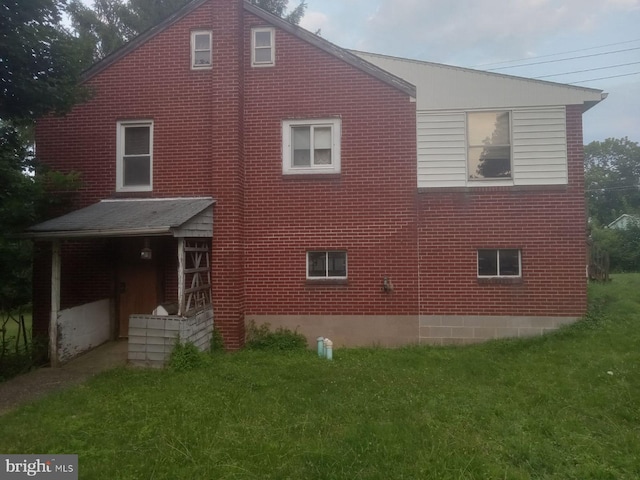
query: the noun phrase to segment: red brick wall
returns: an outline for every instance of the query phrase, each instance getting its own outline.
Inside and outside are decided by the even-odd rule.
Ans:
[[[241,1],[211,0],[87,81],[87,85],[94,90],[94,97],[85,104],[76,106],[65,118],[49,117],[38,122],[37,134],[38,156],[45,164],[62,171],[76,170],[82,172],[83,186],[75,207],[82,207],[106,198],[131,196],[140,197],[211,196],[216,198],[215,216],[217,236],[213,244],[214,300],[218,324],[231,347],[238,347],[243,334],[242,307],[242,229],[243,183],[241,80]],[[153,192],[146,194],[116,194],[116,121],[128,119],[153,119],[154,125]],[[210,28],[213,32],[213,69],[192,71],[190,67],[190,31]],[[36,291],[36,302],[40,301]]]
[[[569,170],[569,186],[557,188],[522,189],[513,187],[499,188],[470,188],[464,191],[441,192],[435,189],[419,194],[420,209],[419,243],[420,253],[420,303],[421,315],[494,315],[581,316],[586,308],[585,252],[586,246],[581,110],[580,106],[569,106],[567,110],[567,131]],[[476,253],[478,248],[517,248],[522,250],[522,282],[517,284],[482,283],[478,281],[476,271]]]
[[[245,49],[245,145],[246,151],[245,258],[247,314],[258,315],[402,314],[417,313],[416,222],[415,200],[416,182],[416,147],[415,104],[404,94],[361,71],[281,30],[276,30],[276,67],[250,68],[250,48]],[[341,174],[323,177],[282,175],[282,121],[287,119],[341,117]],[[332,249],[346,250],[348,254],[348,285],[306,285],[306,251]],[[251,26],[266,26],[259,18],[246,14],[245,41],[249,46]],[[392,295],[382,292],[382,281],[387,274],[396,288]]]

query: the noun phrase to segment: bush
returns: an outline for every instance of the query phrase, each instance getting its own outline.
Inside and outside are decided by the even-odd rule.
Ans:
[[[640,271],[640,226],[636,225],[630,225],[625,229],[616,230],[614,229],[603,229],[593,228],[592,235],[595,244],[609,253],[610,261],[610,268],[612,272],[636,272]]]
[[[306,337],[300,333],[286,328],[280,327],[273,331],[270,330],[270,324],[266,323],[258,326],[252,321],[247,325],[246,330],[245,348],[252,350],[292,351],[306,350],[308,347]]]
[[[224,352],[225,350],[224,341],[222,335],[218,329],[214,328],[212,332],[212,336],[210,342],[210,353]]]
[[[168,365],[170,370],[181,372],[193,370],[202,366],[204,362],[204,356],[193,343],[189,342],[181,343],[178,339],[171,353]]]

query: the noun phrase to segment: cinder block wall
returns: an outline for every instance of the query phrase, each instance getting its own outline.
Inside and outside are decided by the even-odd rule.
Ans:
[[[178,340],[183,343],[189,342],[194,344],[201,352],[209,349],[213,328],[214,318],[213,309],[209,308],[197,314],[187,318],[171,316],[135,315],[130,316],[129,327],[128,352],[128,359],[130,364],[136,366],[160,368],[165,366],[175,345]]]

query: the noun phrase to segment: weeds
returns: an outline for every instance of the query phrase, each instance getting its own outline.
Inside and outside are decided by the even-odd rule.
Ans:
[[[287,351],[302,351],[308,348],[306,337],[300,333],[286,328],[280,327],[273,331],[270,328],[270,324],[266,323],[258,326],[252,321],[246,326],[246,333],[245,348],[249,350],[261,350],[278,351],[282,352]]]

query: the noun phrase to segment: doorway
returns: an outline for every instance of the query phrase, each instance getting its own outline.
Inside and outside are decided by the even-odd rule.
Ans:
[[[145,314],[150,315],[159,303],[159,278],[156,260],[142,260],[139,255],[143,244],[136,242],[126,243],[120,250],[120,260],[118,266],[117,288],[118,292],[118,338],[128,338],[129,316],[133,314]]]

